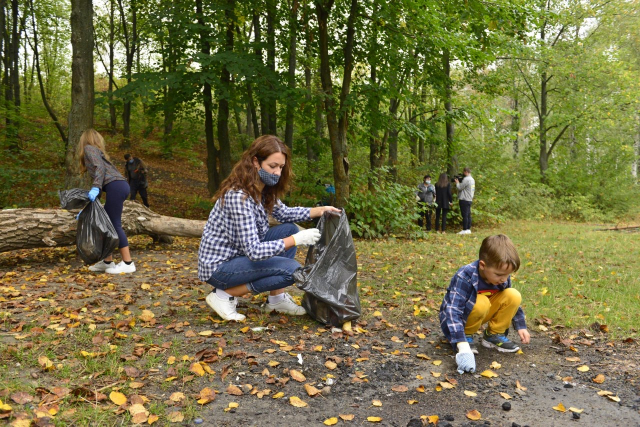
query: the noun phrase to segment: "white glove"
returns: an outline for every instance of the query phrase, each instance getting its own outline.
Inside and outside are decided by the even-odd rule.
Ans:
[[[471,350],[468,342],[458,342],[457,344],[458,352],[456,356],[457,369],[459,374],[466,372],[474,373],[476,368],[475,357]]]
[[[418,200],[418,202],[422,200],[420,198],[417,194],[415,197],[417,202]]]
[[[321,236],[319,229],[315,228],[303,230],[293,235],[294,242],[296,246],[305,245],[314,245],[320,240]]]

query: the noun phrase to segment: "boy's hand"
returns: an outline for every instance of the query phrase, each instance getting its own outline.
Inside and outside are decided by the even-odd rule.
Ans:
[[[457,343],[458,352],[456,356],[457,369],[459,374],[466,372],[474,373],[476,368],[475,358],[470,348],[469,343],[465,341]]]
[[[525,344],[529,344],[530,342],[530,335],[527,329],[522,329],[517,331],[522,343]]]

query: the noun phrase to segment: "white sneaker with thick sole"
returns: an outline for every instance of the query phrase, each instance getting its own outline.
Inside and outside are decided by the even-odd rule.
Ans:
[[[236,309],[238,300],[234,297],[227,300],[222,299],[218,297],[213,290],[206,298],[206,302],[222,319],[230,321],[235,321],[239,322],[244,321],[246,317],[242,314],[238,313]]]
[[[462,235],[466,234],[466,230],[463,230],[457,233],[458,235]]]
[[[112,262],[108,264],[107,264],[102,260],[97,263],[90,266],[89,265],[89,270],[93,272],[103,272],[107,270],[107,268],[114,266],[114,263]]]
[[[277,303],[273,304],[267,302],[264,307],[264,312],[270,313],[275,310],[276,312],[285,314],[294,315],[302,315],[306,314],[306,310],[301,306],[297,305],[290,295],[288,293],[284,293],[284,299]]]
[[[471,234],[471,230],[470,229],[466,229],[464,234]]]
[[[130,262],[132,263],[128,265],[123,261],[121,261],[121,262],[117,264],[113,264],[106,269],[105,272],[109,274],[113,274],[132,273],[136,271],[135,262]]]

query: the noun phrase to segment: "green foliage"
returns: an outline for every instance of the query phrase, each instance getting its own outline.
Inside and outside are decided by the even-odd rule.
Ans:
[[[361,176],[353,181],[354,189],[351,194],[348,205],[346,209],[349,215],[352,232],[355,236],[367,238],[378,238],[396,234],[405,234],[417,231],[416,222],[418,218],[417,205],[415,199],[415,188],[389,181],[384,175],[388,170],[384,168],[381,174],[371,173]],[[368,181],[376,189],[372,192],[367,190]]]

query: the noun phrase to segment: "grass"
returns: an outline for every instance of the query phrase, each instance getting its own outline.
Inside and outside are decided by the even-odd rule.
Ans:
[[[376,297],[369,300],[368,312],[388,305],[394,309],[387,313],[395,317],[405,316],[414,308],[407,298],[423,298],[414,302],[427,308],[419,313],[435,319],[442,298],[451,278],[458,268],[477,259],[477,252],[484,237],[501,232],[511,237],[518,249],[521,260],[521,269],[512,275],[513,285],[523,296],[523,306],[530,329],[537,328],[535,319],[550,318],[554,325],[562,325],[571,329],[587,328],[594,324],[607,325],[610,335],[617,338],[635,335],[640,328],[640,321],[635,314],[640,300],[640,266],[636,263],[637,251],[633,249],[638,235],[631,233],[596,230],[602,227],[586,224],[518,221],[491,228],[477,229],[469,236],[432,234],[428,239],[413,241],[394,239],[386,241],[358,241],[356,245],[359,256],[359,280],[363,294]]]

